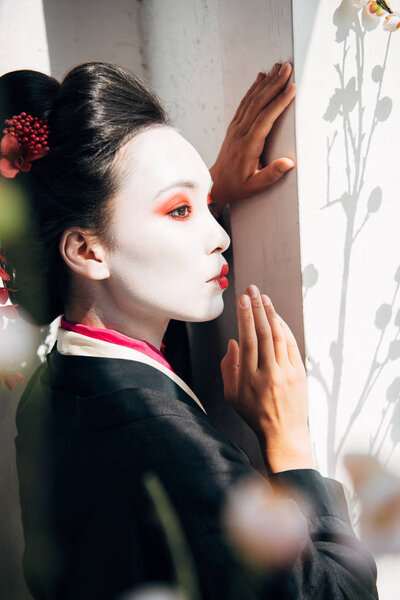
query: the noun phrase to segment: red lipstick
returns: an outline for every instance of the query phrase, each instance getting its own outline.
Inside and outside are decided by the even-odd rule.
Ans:
[[[210,280],[210,281],[218,283],[221,289],[226,289],[228,286],[228,280],[226,276],[228,274],[229,268],[228,264],[224,264],[222,267],[221,271],[219,276],[215,278]]]
[[[221,272],[219,277],[222,277],[228,274],[229,270],[229,268],[228,264],[224,264],[222,267]]]

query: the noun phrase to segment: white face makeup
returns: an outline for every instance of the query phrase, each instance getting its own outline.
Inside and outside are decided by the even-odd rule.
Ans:
[[[153,315],[157,317],[189,321],[204,321],[216,318],[223,310],[223,291],[216,281],[206,282],[219,275],[226,261],[222,254],[229,246],[230,238],[214,217],[208,205],[208,194],[212,183],[209,171],[194,147],[171,127],[157,126],[142,132],[124,146],[121,159],[130,163],[131,171],[123,187],[114,199],[113,230],[116,240],[116,249],[108,253],[111,275],[106,284],[116,304],[129,314]]]

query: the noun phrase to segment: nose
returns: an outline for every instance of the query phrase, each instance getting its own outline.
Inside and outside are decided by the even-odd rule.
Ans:
[[[228,248],[230,244],[231,240],[228,234],[225,230],[209,212],[211,223],[208,225],[209,229],[209,233],[210,253],[216,251],[221,252],[225,252]]]

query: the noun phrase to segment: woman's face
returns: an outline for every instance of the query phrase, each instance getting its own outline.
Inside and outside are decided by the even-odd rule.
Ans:
[[[230,238],[214,217],[208,205],[210,201],[208,196],[212,183],[207,167],[193,146],[170,126],[156,126],[140,133],[122,148],[118,159],[129,162],[129,175],[114,201],[113,228],[116,243],[114,251],[108,252],[111,276],[107,283],[116,303],[128,312],[134,311],[159,317],[190,321],[203,321],[213,319],[220,315],[223,309],[223,290],[217,282],[208,280],[220,275],[222,266],[227,263],[222,254],[229,246]]]

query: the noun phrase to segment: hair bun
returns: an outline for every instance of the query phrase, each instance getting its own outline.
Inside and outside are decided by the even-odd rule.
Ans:
[[[1,129],[4,129],[4,124],[5,120],[24,112],[33,116],[41,120],[47,119],[52,107],[53,101],[61,84],[55,78],[35,70],[17,70],[6,73],[0,77],[0,111]]]

